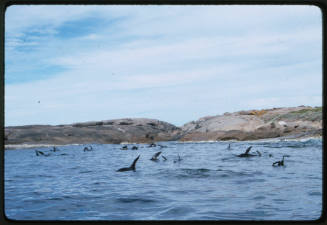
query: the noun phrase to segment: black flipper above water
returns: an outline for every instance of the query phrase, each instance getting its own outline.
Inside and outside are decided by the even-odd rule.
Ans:
[[[40,151],[36,150],[35,149],[36,156],[43,155],[44,155],[44,153]]]
[[[182,161],[182,160],[179,154],[178,155],[178,159],[173,161],[175,162],[174,163]]]
[[[58,151],[60,150],[55,147],[54,146],[52,150],[49,150],[54,152]]]
[[[272,164],[272,166],[284,166],[284,157],[288,157],[285,155],[283,155],[283,157],[281,161],[277,161]]]
[[[250,147],[248,147],[244,154],[248,154],[250,151],[252,147],[251,145]]]
[[[259,154],[257,155],[261,157],[263,155],[257,150],[256,152]]]
[[[138,157],[135,159],[130,167],[126,167],[118,169],[116,172],[122,172],[129,171],[133,170],[135,173],[136,166],[135,168],[136,163],[138,160],[140,156],[139,154]]]
[[[161,150],[160,152],[155,153],[150,160],[155,161],[159,160],[158,159],[158,157],[161,153]]]
[[[164,160],[165,161],[168,159],[166,157],[162,155],[162,157]]]
[[[252,146],[251,146],[247,148],[245,152],[246,153],[243,153],[236,156],[239,157],[246,157],[257,156],[259,155],[253,154],[249,154],[250,150],[251,150]]]

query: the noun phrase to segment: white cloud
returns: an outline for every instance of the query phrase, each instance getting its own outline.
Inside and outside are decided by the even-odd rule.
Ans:
[[[318,9],[314,7],[302,6],[238,6],[196,7],[188,6],[176,7],[114,6],[108,7],[86,6],[15,6],[8,9],[6,16],[7,55],[6,76],[10,76],[16,71],[28,67],[32,71],[42,65],[64,67],[65,71],[43,80],[35,80],[25,83],[6,84],[5,103],[6,125],[40,123],[53,124],[126,117],[140,115],[165,120],[179,125],[199,117],[248,108],[259,108],[308,104],[321,104],[321,21]],[[110,23],[98,30],[68,39],[59,39],[52,35],[57,33],[57,28],[68,22],[96,16],[102,19],[110,21],[108,14],[112,18],[120,18],[116,24]],[[44,26],[45,37],[35,37],[27,43],[21,42],[26,30],[43,31]],[[20,52],[15,48],[28,45],[37,46],[32,52]],[[296,88],[302,90],[302,96],[296,97],[299,93]],[[24,13],[20,18],[17,15]]]

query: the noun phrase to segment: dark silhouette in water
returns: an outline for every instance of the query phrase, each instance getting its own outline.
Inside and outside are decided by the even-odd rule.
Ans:
[[[135,172],[136,171],[135,168],[136,163],[138,160],[140,156],[140,154],[133,162],[131,166],[130,167],[126,167],[118,169],[116,172],[122,172],[129,171],[133,170]]]
[[[182,161],[182,160],[179,154],[178,155],[178,159],[173,161],[175,162],[173,163],[176,163]]]
[[[133,150],[138,150],[138,147],[137,146],[133,146],[132,149]]]
[[[88,146],[91,148],[85,147],[83,151],[85,152],[86,151],[92,151],[93,150],[92,146]]]
[[[269,157],[273,157],[273,155],[271,154],[269,154]]]
[[[166,157],[162,155],[162,157],[164,160],[165,161],[168,159]]]
[[[227,150],[231,150],[231,144],[229,144],[227,148]]]
[[[46,156],[50,156],[50,153],[47,154],[41,151],[35,150],[36,156],[41,156],[39,155]]]
[[[127,150],[128,149],[127,145],[126,145],[122,147],[121,150]]]
[[[158,146],[161,148],[167,148],[167,146],[161,145],[159,144]]]
[[[35,149],[36,156],[43,155],[44,155],[44,153],[40,151],[36,150]]]
[[[258,150],[256,152],[259,154],[257,155],[261,157],[261,154]]]
[[[272,164],[272,166],[284,166],[284,157],[288,157],[285,155],[283,155],[283,157],[281,161],[277,161]]]
[[[250,150],[251,150],[252,146],[251,146],[247,148],[245,152],[246,153],[243,153],[236,156],[241,157],[245,157],[258,156],[254,154],[249,154]]]
[[[54,152],[58,151],[60,150],[55,147],[54,146],[52,150],[49,150]]]
[[[161,153],[161,150],[160,152],[155,153],[150,160],[155,161],[159,160],[158,159],[158,157]]]
[[[151,147],[156,147],[156,144],[155,143],[151,143],[148,147],[150,148]]]

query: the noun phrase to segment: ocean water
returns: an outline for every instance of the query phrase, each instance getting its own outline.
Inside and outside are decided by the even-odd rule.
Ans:
[[[50,152],[50,148],[44,148],[5,150],[4,198],[5,202],[5,215],[11,220],[317,220],[322,214],[322,139],[312,139],[304,141],[266,141],[244,142],[209,142],[194,143],[160,142],[165,148],[156,147],[148,148],[146,144],[137,144],[139,150],[119,150],[124,145],[110,144],[92,144],[94,151],[84,152],[83,148],[88,145],[59,146],[59,152],[54,152],[48,157],[36,156],[35,150]],[[250,153],[261,152],[261,157],[240,158],[236,155],[244,152],[248,146],[252,146]],[[136,171],[116,172],[120,167],[128,167],[138,155],[141,155],[136,165]],[[281,160],[283,155],[287,155],[284,167],[273,167],[271,163]],[[160,155],[157,163],[149,159],[158,151],[167,158],[166,162]],[[182,160],[176,162],[179,154]],[[226,148],[231,143],[231,151]]]

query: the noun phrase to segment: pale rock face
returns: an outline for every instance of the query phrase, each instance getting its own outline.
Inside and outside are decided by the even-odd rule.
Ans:
[[[250,117],[252,116],[243,115],[241,116],[230,115],[226,116],[218,116],[210,119],[201,123],[201,128],[197,131],[203,132],[206,130],[210,132],[219,131],[239,130],[246,131],[253,131],[257,128],[256,127],[263,124],[263,121],[258,118]]]
[[[284,121],[279,121],[278,124],[282,126],[287,126],[287,123]]]
[[[193,139],[198,140],[225,140],[229,139],[246,140],[251,140],[287,136],[296,136],[316,134],[321,135],[322,131],[322,115],[321,108],[315,108],[303,106],[298,107],[276,108],[271,109],[242,111],[215,116],[208,116],[184,125],[182,128],[182,140],[184,139],[188,141]]]

